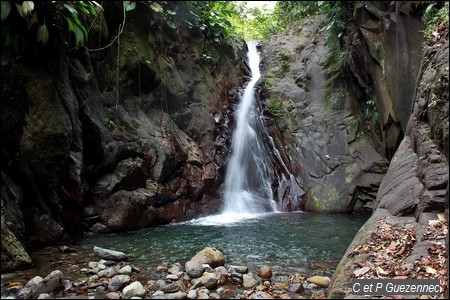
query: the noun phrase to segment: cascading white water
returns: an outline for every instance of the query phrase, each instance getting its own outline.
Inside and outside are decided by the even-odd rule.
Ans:
[[[261,139],[261,133],[264,127],[260,118],[255,102],[255,85],[261,76],[259,68],[260,59],[256,42],[248,42],[248,61],[252,76],[250,81],[246,87],[242,96],[237,110],[236,127],[233,134],[231,156],[226,170],[224,204],[222,211],[222,215],[247,215],[277,210],[273,199],[271,185],[271,176],[268,167],[270,164],[270,159]]]

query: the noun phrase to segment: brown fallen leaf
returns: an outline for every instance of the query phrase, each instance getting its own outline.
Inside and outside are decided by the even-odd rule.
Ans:
[[[386,276],[390,274],[391,273],[378,266],[376,268],[376,272],[378,276]]]
[[[353,274],[357,277],[363,275],[368,272],[371,268],[367,266],[364,267],[354,271]]]
[[[404,275],[400,275],[398,276],[394,276],[393,279],[408,279],[409,277]]]
[[[323,293],[316,293],[312,295],[311,299],[326,299],[326,295]]]
[[[388,247],[388,250],[391,252],[393,252],[397,250],[397,248],[400,244],[400,242],[396,241],[392,241]]]
[[[433,268],[429,266],[425,266],[425,271],[430,274],[434,274],[433,275],[437,273],[436,269]]]
[[[253,290],[251,290],[245,293],[245,297],[248,297],[256,291]]]
[[[446,222],[447,221],[445,215],[443,213],[439,213],[437,214],[439,221],[444,222]]]

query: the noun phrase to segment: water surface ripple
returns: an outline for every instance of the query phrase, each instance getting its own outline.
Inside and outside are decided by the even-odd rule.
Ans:
[[[130,262],[142,269],[144,274],[153,273],[157,266],[164,263],[171,264],[178,262],[183,264],[199,251],[208,246],[218,248],[226,258],[226,265],[247,265],[254,274],[261,265],[267,264],[273,267],[274,275],[283,276],[294,274],[310,276],[315,275],[331,275],[355,234],[367,219],[367,217],[349,215],[338,215],[294,212],[292,213],[268,213],[257,215],[235,222],[221,223],[211,217],[132,232],[84,238],[77,245],[69,245],[79,251],[75,254],[62,254],[57,252],[57,247],[46,248],[33,253],[32,257],[36,262],[35,275],[45,276],[55,269],[60,269],[67,278],[78,277],[80,268],[87,266],[87,262],[100,260],[93,255],[92,247],[97,246],[122,251],[131,255]],[[27,277],[31,276],[31,270],[21,274]]]

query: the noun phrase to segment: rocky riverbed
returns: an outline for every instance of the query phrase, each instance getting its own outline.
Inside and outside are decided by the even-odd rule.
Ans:
[[[14,274],[2,274],[2,298],[37,299],[97,299],[101,298],[112,299],[123,299],[128,298],[145,299],[266,299],[325,298],[330,279],[325,276],[313,276],[309,278],[300,274],[292,274],[286,278],[277,276],[272,270],[271,266],[264,265],[255,270],[251,270],[246,266],[226,264],[224,255],[216,248],[206,247],[195,255],[187,262],[178,262],[170,265],[163,264],[151,269],[144,266],[137,266],[128,262],[128,255],[122,252],[93,246],[93,250],[99,260],[93,261],[88,261],[83,265],[75,265],[70,277],[75,279],[69,279],[61,270],[55,270],[42,276],[36,276],[26,282],[12,280]],[[70,257],[71,247],[60,248]]]

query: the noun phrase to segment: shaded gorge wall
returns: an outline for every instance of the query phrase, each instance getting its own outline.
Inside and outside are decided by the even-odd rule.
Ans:
[[[117,41],[106,47],[117,36],[119,25],[124,22],[122,2],[108,2],[93,23],[86,46],[75,47],[63,39],[70,34],[63,25],[51,28],[49,42],[44,46],[35,42],[34,30],[17,33],[23,44],[4,49],[2,53],[1,135],[2,191],[2,237],[8,237],[8,243],[2,243],[2,271],[29,266],[31,262],[23,250],[61,242],[68,242],[82,236],[83,231],[99,233],[137,229],[213,213],[219,209],[220,195],[217,190],[223,179],[231,132],[231,117],[236,90],[246,81],[245,42],[239,40],[233,44],[219,44],[211,42],[199,29],[189,28],[184,20],[178,19],[175,28],[169,26],[162,16],[138,2],[135,10],[127,12],[124,29]],[[19,15],[10,14],[11,22],[25,22]],[[188,13],[184,4],[169,3],[175,7]]]

